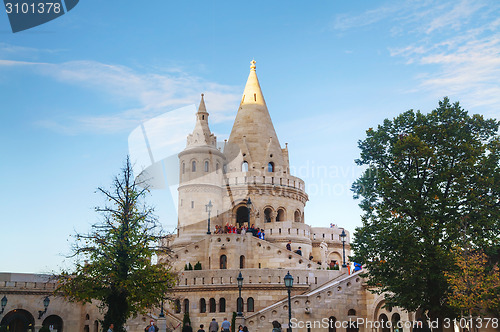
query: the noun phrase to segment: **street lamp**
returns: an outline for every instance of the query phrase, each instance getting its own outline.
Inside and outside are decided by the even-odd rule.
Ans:
[[[250,197],[249,197],[246,204],[248,212],[248,226],[251,226],[250,219],[250,212],[252,207],[252,203]]]
[[[47,309],[50,303],[50,300],[48,296],[43,300],[44,310],[45,311],[38,311],[39,315],[38,319],[42,319],[41,318],[47,311]]]
[[[343,262],[342,267],[345,268],[347,267],[346,263],[345,254],[345,242],[346,234],[344,229],[342,229],[342,232],[340,236],[341,236],[343,245]]]
[[[291,324],[291,290],[293,286],[293,278],[289,272],[289,270],[287,274],[284,278],[284,282],[288,292],[288,312],[289,316],[288,327],[288,332],[290,332],[292,331]]]
[[[8,301],[6,296],[4,294],[4,296],[1,300],[1,309],[0,314],[4,314],[3,313]]]
[[[161,311],[159,315],[159,318],[163,318],[165,317],[164,312],[164,300],[162,297],[161,304]]]
[[[241,296],[241,290],[243,283],[243,278],[240,270],[238,277],[237,276],[237,281],[239,292],[239,296],[237,302],[238,306],[237,310],[238,310],[237,316],[242,317],[243,315],[242,310],[243,312],[243,300]]]
[[[207,234],[211,235],[210,226],[210,216],[211,210],[213,206],[211,202],[211,199],[208,204],[206,206],[206,210],[208,213],[208,227]]]

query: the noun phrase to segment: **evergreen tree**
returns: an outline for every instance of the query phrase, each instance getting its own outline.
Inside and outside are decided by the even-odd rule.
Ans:
[[[65,296],[68,300],[86,303],[96,299],[104,313],[103,327],[106,331],[112,322],[115,332],[123,332],[126,320],[134,314],[153,308],[159,304],[169,289],[175,285],[176,278],[167,265],[152,263],[154,255],[167,253],[168,249],[161,244],[162,234],[160,226],[151,208],[145,205],[144,198],[148,192],[147,185],[134,179],[130,162],[128,157],[120,175],[114,178],[111,190],[98,188],[98,192],[104,195],[108,205],[96,209],[103,217],[101,221],[93,225],[91,231],[87,234],[77,233],[71,256],[78,258],[73,272],[63,271],[58,278],[59,283],[56,292]]]

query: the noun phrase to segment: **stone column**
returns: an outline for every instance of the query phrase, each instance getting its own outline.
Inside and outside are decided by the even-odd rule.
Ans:
[[[167,323],[166,322],[166,317],[160,317],[157,319],[159,330],[159,332],[166,332]]]

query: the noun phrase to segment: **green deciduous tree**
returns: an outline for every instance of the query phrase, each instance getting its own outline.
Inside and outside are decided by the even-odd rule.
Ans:
[[[59,284],[56,292],[61,293],[70,301],[89,302],[96,299],[104,313],[103,326],[106,330],[112,322],[115,327],[114,331],[122,332],[126,320],[134,314],[157,306],[170,288],[174,286],[176,278],[168,266],[151,262],[155,255],[168,253],[168,249],[161,244],[162,233],[161,228],[151,208],[144,203],[144,198],[148,191],[146,184],[137,182],[134,178],[129,158],[119,176],[115,177],[110,191],[99,187],[97,191],[103,194],[107,202],[105,207],[95,209],[102,214],[102,220],[94,225],[88,234],[77,234],[71,255],[77,258],[74,271],[63,271],[59,277]]]
[[[366,132],[367,137],[358,143],[362,153],[356,163],[367,168],[353,185],[354,196],[361,199],[360,206],[364,212],[362,218],[363,226],[356,229],[355,240],[352,245],[355,252],[354,260],[364,263],[367,268],[368,285],[377,293],[385,293],[387,306],[398,306],[411,311],[420,309],[427,313],[431,319],[454,313],[447,303],[447,296],[451,288],[444,272],[453,270],[454,264],[451,248],[461,241],[461,226],[467,227],[472,246],[478,248],[491,246],[498,243],[500,232],[500,140],[498,134],[499,123],[492,119],[485,119],[479,115],[470,116],[458,103],[452,104],[446,98],[439,103],[439,107],[428,114],[410,110],[391,120],[387,119],[376,129],[369,128]]]

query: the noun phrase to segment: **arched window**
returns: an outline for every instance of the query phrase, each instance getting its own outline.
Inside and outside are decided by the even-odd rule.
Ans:
[[[240,267],[242,270],[245,266],[245,257],[246,256],[242,255],[240,257]]]
[[[184,299],[184,311],[185,313],[189,313],[189,301],[188,299]]]
[[[390,328],[388,326],[388,319],[387,315],[383,314],[381,314],[378,319],[380,323],[381,329],[380,327],[379,332],[390,332]]]
[[[391,318],[392,324],[391,323],[392,331],[397,331],[395,330],[401,331],[402,329],[400,322],[401,319],[399,313],[394,313]]]
[[[285,210],[281,208],[282,209],[278,209],[277,214],[277,221],[285,221]]]
[[[192,161],[192,172],[196,172],[196,161]]]
[[[219,312],[226,312],[226,302],[225,298],[220,298],[219,303]]]
[[[270,208],[266,208],[264,211],[264,220],[266,223],[270,223],[272,220],[272,209]]]
[[[348,316],[355,316],[356,314],[356,310],[354,309],[349,309],[348,312]]]
[[[219,170],[220,166],[218,162],[216,165],[216,174],[220,173],[219,172]]]
[[[334,316],[330,316],[329,319],[329,323],[328,332],[336,332],[336,328],[335,324],[337,320],[336,319]]]
[[[300,222],[301,220],[301,214],[299,210],[296,210],[294,214],[294,221],[296,222]]]
[[[183,161],[182,166],[182,174],[185,174],[185,164]]]
[[[94,331],[92,332],[99,332],[99,323],[96,319],[94,322]]]
[[[243,312],[243,298],[239,297],[237,299],[237,305],[236,307],[238,312]]]
[[[89,320],[90,318],[89,314],[86,314],[85,319],[85,320]]]
[[[201,298],[200,301],[200,313],[206,313],[206,300],[203,298]]]
[[[247,300],[247,312],[254,312],[254,301],[253,297],[249,297]]]
[[[205,161],[204,166],[204,170],[205,172],[209,172],[209,162],[207,161]]]
[[[268,165],[268,172],[274,172],[274,164],[273,162],[269,162]]]
[[[244,161],[242,164],[241,169],[242,172],[248,172],[249,168],[248,166],[248,162]]]
[[[180,313],[181,311],[181,304],[179,299],[176,299],[175,301],[175,305],[174,303],[175,308],[174,309],[176,313]]]
[[[209,303],[209,309],[210,313],[215,313],[216,311],[216,302],[214,298],[210,298]]]
[[[225,255],[221,255],[220,258],[220,269],[227,269],[227,256]]]
[[[46,317],[42,323],[42,326],[53,326],[54,331],[63,331],[63,321],[61,317],[56,315],[51,315],[47,317]]]

